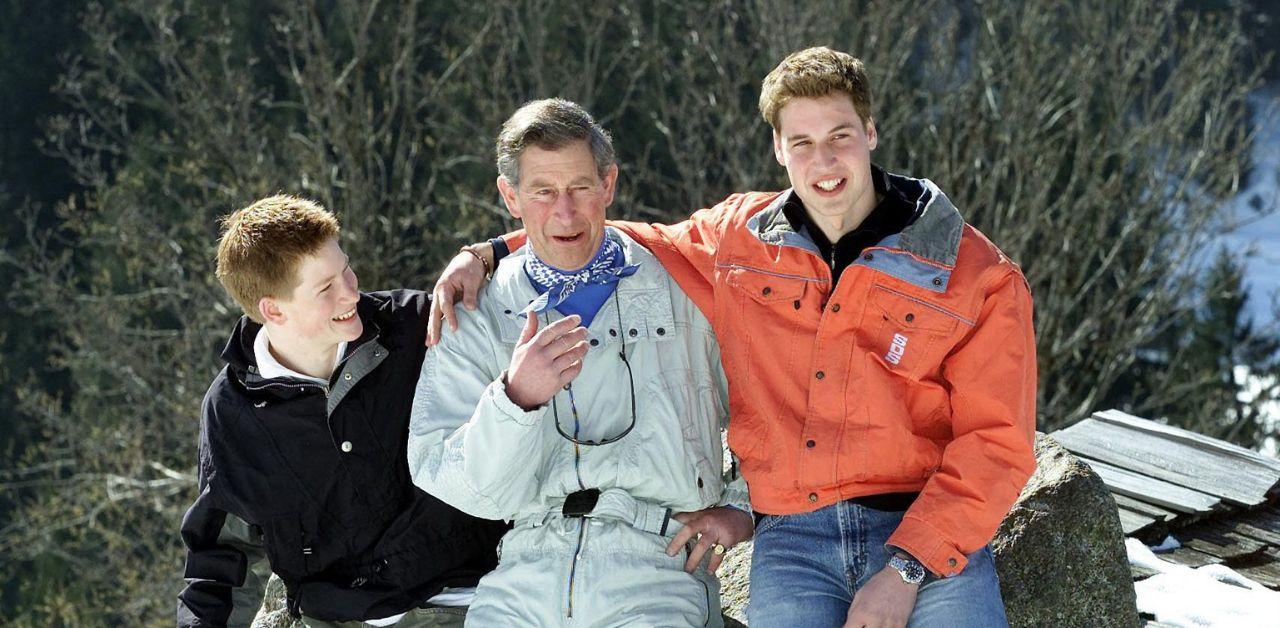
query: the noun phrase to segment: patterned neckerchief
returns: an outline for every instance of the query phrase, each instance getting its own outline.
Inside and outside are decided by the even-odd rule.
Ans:
[[[525,272],[532,282],[547,290],[523,310],[523,314],[544,312],[570,300],[578,289],[590,285],[604,285],[617,283],[620,279],[634,274],[639,269],[639,264],[626,265],[621,243],[607,233],[593,259],[582,268],[572,271],[561,270],[545,263],[530,248],[530,254],[525,259]]]

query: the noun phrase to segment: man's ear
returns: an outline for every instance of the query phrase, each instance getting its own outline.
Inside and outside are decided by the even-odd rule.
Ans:
[[[874,118],[868,117],[864,124],[867,141],[868,150],[874,150],[878,144],[878,133],[876,129]]]
[[[516,188],[510,184],[504,176],[500,175],[496,179],[497,186],[509,213],[513,218],[520,219],[522,218],[516,199]]]
[[[774,129],[772,135],[775,158],[779,165],[786,167],[786,163],[782,147],[782,138],[776,129]]]
[[[287,319],[287,317],[274,297],[262,297],[257,304],[260,318],[264,321],[278,326],[283,324]]]
[[[615,197],[617,188],[617,182],[619,171],[617,164],[611,164],[606,172],[602,182],[602,186],[605,196],[605,205],[607,206],[611,204]]]

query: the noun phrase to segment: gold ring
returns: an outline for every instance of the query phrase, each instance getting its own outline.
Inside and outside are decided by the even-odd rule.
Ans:
[[[716,555],[723,555],[726,550],[725,546],[719,543],[713,544],[713,553]]]

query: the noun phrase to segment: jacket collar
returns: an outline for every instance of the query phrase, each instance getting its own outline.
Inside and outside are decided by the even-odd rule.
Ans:
[[[897,277],[934,292],[944,292],[956,263],[964,222],[957,209],[932,181],[885,173],[888,185],[915,205],[917,219],[901,232],[884,237],[875,247],[888,250],[889,256],[872,256],[872,260],[860,259],[855,265],[864,265]],[[787,202],[801,202],[792,188],[781,192],[767,207],[748,219],[747,228],[756,238],[767,244],[797,248],[819,254],[818,249],[805,229],[796,231],[782,209]]]
[[[611,227],[606,227],[610,235],[621,242],[626,264],[639,264],[637,272],[621,280],[617,285],[615,298],[606,301],[588,328],[589,337],[606,343],[618,341],[630,343],[648,338],[660,341],[668,340],[673,336],[666,331],[673,329],[673,304],[668,285],[668,274],[653,254],[624,233]],[[481,307],[491,310],[500,323],[497,331],[503,342],[514,343],[525,323],[519,314],[528,304],[539,296],[523,270],[524,256],[530,254],[527,244],[504,258],[494,271],[492,280],[486,287]],[[610,335],[609,330],[618,327],[620,317],[624,328],[619,336]]]
[[[254,342],[264,326],[243,315],[233,330],[221,354],[221,358],[227,363],[231,371],[241,383],[263,384],[266,380],[260,376],[254,348]],[[383,303],[369,294],[362,293],[357,306],[358,315],[362,318],[363,330],[361,336],[355,341],[348,343],[346,354],[351,355],[360,347],[379,336],[381,331],[375,320],[375,314]],[[306,380],[290,380],[300,384]]]

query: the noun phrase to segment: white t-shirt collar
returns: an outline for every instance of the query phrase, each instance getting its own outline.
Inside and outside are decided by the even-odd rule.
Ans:
[[[286,378],[299,379],[324,386],[328,386],[328,380],[303,374],[288,368],[280,363],[270,351],[267,329],[264,325],[259,331],[254,343],[254,353],[259,375],[265,379],[273,379]],[[335,371],[345,352],[348,342],[344,341],[339,344],[335,354],[334,369]]]

